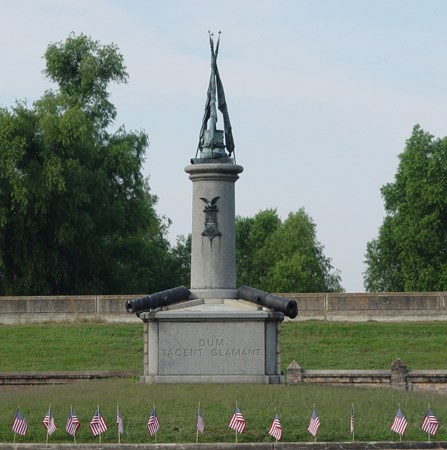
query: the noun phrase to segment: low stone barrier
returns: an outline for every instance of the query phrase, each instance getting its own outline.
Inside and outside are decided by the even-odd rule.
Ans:
[[[291,385],[306,383],[313,383],[335,385],[366,387],[387,387],[405,390],[426,390],[447,393],[447,370],[418,370],[408,371],[404,362],[398,359],[392,363],[390,370],[304,370],[296,361],[292,361],[286,371],[286,384]]]
[[[308,294],[296,293],[279,293],[280,296],[296,300],[298,305],[298,315],[293,321],[315,320],[360,322],[369,320],[394,322],[411,321],[447,321],[447,292],[430,292],[428,293],[312,293]],[[138,322],[139,320],[135,315],[126,313],[125,304],[127,300],[142,296],[142,293],[134,295],[118,295],[52,296],[0,297],[0,324],[36,323],[50,321],[68,321],[99,320],[109,322]],[[286,317],[286,321],[293,320]]]
[[[134,371],[50,371],[48,372],[0,372],[0,386],[28,385],[57,384],[64,384],[82,380],[104,379],[113,378],[128,378],[136,376],[138,373]]]
[[[73,321],[93,321],[118,322],[140,322],[138,318],[134,315],[128,314],[125,309],[125,301],[137,297],[133,295],[99,296],[94,295],[90,296],[37,296],[15,297],[0,297],[0,324],[17,324],[32,323]]]
[[[315,293],[311,294],[291,293],[282,293],[277,295],[297,300],[299,314],[294,321],[311,320],[344,321],[360,322],[369,320],[394,322],[409,321],[447,321],[447,305],[445,292],[389,293]]]

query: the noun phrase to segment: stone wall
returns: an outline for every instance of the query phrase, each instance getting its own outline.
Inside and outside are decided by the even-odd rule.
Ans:
[[[371,320],[395,322],[408,321],[443,321],[447,320],[446,292],[429,292],[427,293],[330,293],[300,294],[278,294],[284,297],[297,300],[299,314],[294,321],[311,320],[348,321],[358,322]]]
[[[385,387],[403,390],[423,390],[447,393],[447,370],[416,370],[408,371],[405,363],[398,359],[391,364],[390,370],[305,370],[295,361],[291,362],[286,371],[286,384],[290,385],[303,384],[320,384],[344,386],[369,387]]]
[[[11,324],[38,323],[50,321],[54,322],[71,321],[94,321],[96,320],[110,322],[141,322],[135,314],[128,314],[125,309],[125,301],[137,297],[135,296],[50,296],[42,297],[38,296],[20,297],[0,297],[0,324]]]
[[[299,314],[294,321],[313,320],[342,321],[358,322],[371,320],[380,321],[447,321],[447,309],[446,300],[447,292],[431,292],[429,293],[327,293],[298,294],[282,293],[277,295],[297,300]],[[125,301],[141,295],[133,295],[99,296],[95,295],[87,296],[9,297],[0,297],[0,324],[33,323],[53,321],[100,320],[114,322],[136,322],[140,320],[133,314],[128,314],[125,309]]]

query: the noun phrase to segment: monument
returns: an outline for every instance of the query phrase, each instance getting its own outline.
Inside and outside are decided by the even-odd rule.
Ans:
[[[243,170],[242,166],[236,164],[234,153],[235,148],[230,120],[223,87],[217,65],[220,37],[220,32],[216,44],[213,35],[209,35],[211,54],[211,73],[197,151],[185,170],[193,184],[192,205],[191,289],[182,286],[125,302],[128,313],[136,313],[144,323],[144,374],[140,381],[147,383],[283,383],[283,378],[280,369],[280,325],[286,315],[294,318],[297,314],[296,302],[245,286],[236,288],[235,197],[235,184]],[[223,130],[217,129],[218,109],[223,117]]]

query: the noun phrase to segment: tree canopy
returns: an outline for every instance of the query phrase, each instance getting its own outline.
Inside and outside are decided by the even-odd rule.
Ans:
[[[316,226],[303,209],[291,214],[282,222],[273,208],[258,212],[254,217],[243,218],[239,216],[236,221],[237,286],[246,285],[269,292],[333,292],[343,290],[340,283],[341,279],[339,272],[333,269],[330,259],[324,256],[322,245],[316,240]]]
[[[366,254],[366,270],[364,274],[365,288],[370,291],[443,291],[447,289],[447,140],[436,138],[416,125],[411,136],[406,142],[405,150],[399,155],[399,164],[394,182],[387,184],[381,188],[386,214],[377,238],[367,243]]]
[[[142,131],[127,132],[123,126],[111,133],[110,128],[116,116],[116,109],[109,99],[108,85],[112,82],[125,83],[128,77],[122,56],[115,45],[103,45],[84,35],[71,34],[65,42],[50,44],[45,53],[47,77],[58,85],[58,89],[46,91],[31,107],[19,100],[13,108],[0,108],[0,295],[25,295],[152,292],[177,285],[174,276],[179,273],[175,255],[171,252],[166,236],[167,220],[158,217],[154,207],[158,198],[151,194],[148,182],[142,175],[142,166],[148,145],[148,135]]]

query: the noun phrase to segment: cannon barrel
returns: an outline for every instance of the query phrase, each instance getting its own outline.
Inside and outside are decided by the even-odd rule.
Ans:
[[[166,306],[182,301],[188,300],[191,292],[186,288],[182,286],[170,289],[127,301],[125,306],[128,313],[132,314],[133,313],[139,314],[139,313]]]
[[[273,310],[282,312],[286,316],[293,319],[298,315],[298,310],[296,301],[282,297],[243,285],[239,288],[238,295],[239,298],[245,300],[258,304]]]

